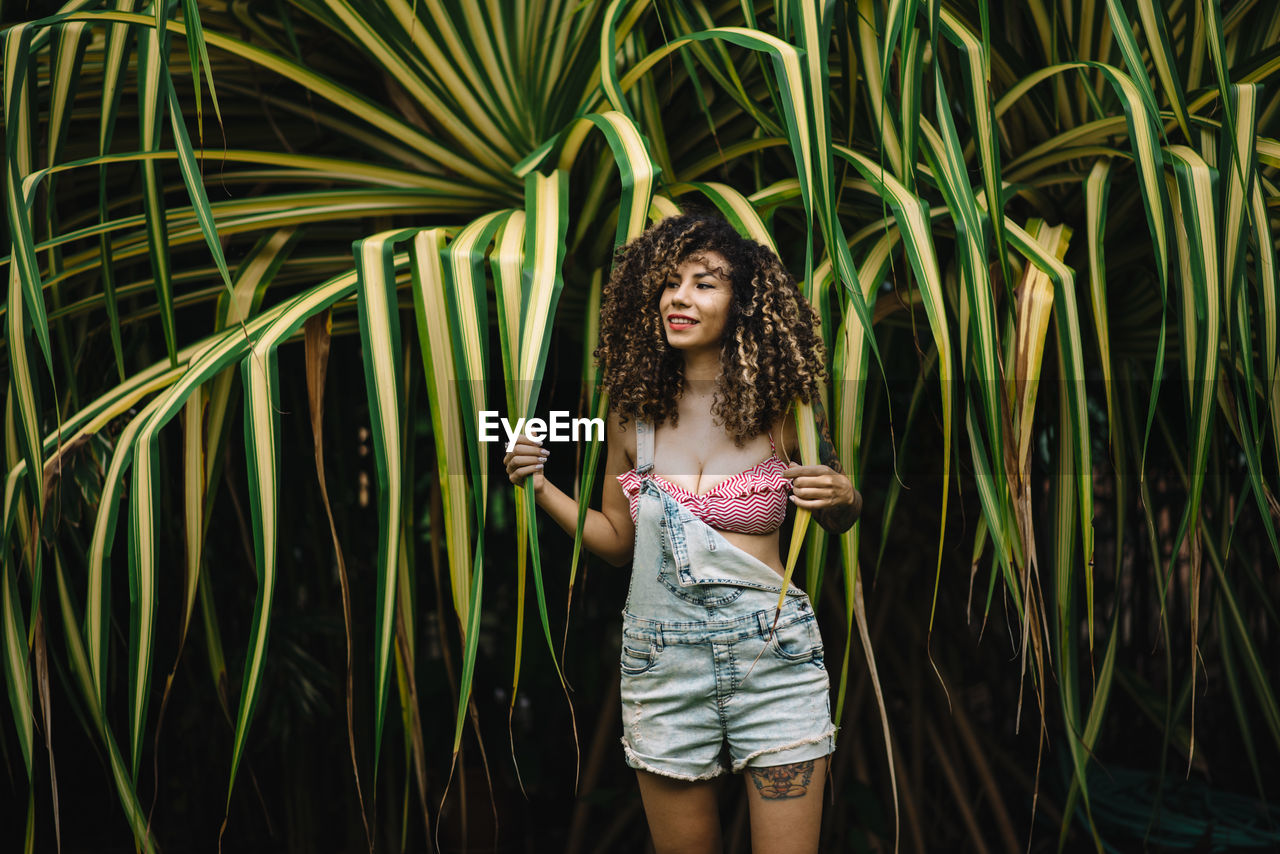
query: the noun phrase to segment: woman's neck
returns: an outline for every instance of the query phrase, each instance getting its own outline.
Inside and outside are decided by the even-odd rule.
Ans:
[[[695,352],[684,352],[684,377],[688,386],[698,390],[712,389],[721,373],[720,355],[719,351],[704,350]]]

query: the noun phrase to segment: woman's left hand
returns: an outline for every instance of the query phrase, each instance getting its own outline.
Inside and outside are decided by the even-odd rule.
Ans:
[[[823,527],[838,533],[848,530],[861,515],[862,499],[848,477],[826,465],[802,466],[794,464],[780,474],[792,482],[791,502],[796,506],[810,510]]]
[[[804,466],[792,465],[780,474],[792,481],[792,501],[797,506],[812,510],[845,505],[852,506],[858,498],[849,478],[826,465]]]

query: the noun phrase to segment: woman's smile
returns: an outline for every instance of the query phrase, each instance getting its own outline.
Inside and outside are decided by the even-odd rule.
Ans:
[[[668,315],[668,325],[673,329],[686,329],[697,324],[697,321],[684,315],[673,315]]]

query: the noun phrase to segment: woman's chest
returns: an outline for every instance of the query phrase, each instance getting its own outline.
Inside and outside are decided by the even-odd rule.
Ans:
[[[654,471],[669,482],[695,495],[705,495],[730,478],[758,466],[772,456],[772,446],[765,436],[757,436],[738,447],[724,430],[707,419],[702,420],[682,418],[678,427],[664,425],[654,432]]]

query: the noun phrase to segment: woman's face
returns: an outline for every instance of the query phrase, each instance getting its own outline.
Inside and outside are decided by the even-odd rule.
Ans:
[[[729,263],[716,251],[704,251],[686,259],[668,276],[659,301],[659,309],[668,343],[674,348],[687,351],[709,348],[719,349],[727,324],[732,293]]]

